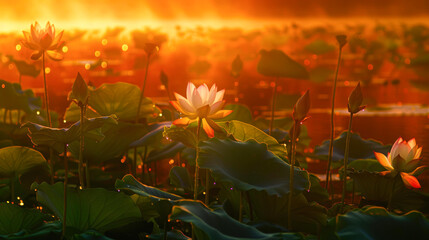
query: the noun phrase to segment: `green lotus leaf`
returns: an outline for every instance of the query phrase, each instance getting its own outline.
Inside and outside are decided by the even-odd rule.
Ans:
[[[0,108],[4,108],[10,110],[22,110],[27,113],[31,113],[41,108],[41,99],[35,96],[32,90],[22,90],[20,85],[16,83],[11,83],[0,79]]]
[[[308,79],[308,73],[303,66],[292,59],[283,52],[279,50],[273,50],[269,51],[265,50],[260,50],[261,58],[257,66],[257,72],[265,76],[274,77],[296,78],[299,79]]]
[[[148,163],[162,160],[172,158],[177,155],[180,151],[184,149],[185,147],[182,143],[174,142],[167,145],[164,145],[159,149],[152,150],[149,154],[145,162],[146,163]]]
[[[377,141],[370,139],[367,140],[362,138],[356,133],[351,133],[350,138],[350,143],[349,162],[359,159],[375,159],[374,151],[382,153],[386,155],[390,151],[391,147],[390,145],[384,145]],[[345,130],[340,136],[335,139],[333,145],[334,151],[332,157],[332,161],[336,162],[338,161],[342,161],[344,158],[345,145],[347,132]],[[323,160],[328,160],[329,150],[329,140],[325,140],[321,145],[315,147],[314,154],[312,157]]]
[[[247,106],[240,104],[228,104],[222,109],[227,110],[232,110],[232,113],[231,113],[227,116],[225,118],[217,119],[216,122],[220,122],[227,121],[236,120],[250,124],[253,120],[252,114],[250,110]]]
[[[291,117],[287,117],[285,118],[280,118],[274,119],[273,123],[273,127],[274,129],[277,128],[285,130],[289,130],[292,126],[293,124],[293,120]],[[269,128],[270,120],[266,119],[262,117],[257,117],[253,123],[251,124],[262,130],[268,129]]]
[[[304,47],[305,50],[313,54],[320,55],[332,52],[337,48],[335,46],[330,44],[323,40],[316,40],[312,42]]]
[[[123,191],[128,191],[142,196],[149,197],[153,200],[155,201],[166,200],[173,201],[183,199],[180,196],[163,191],[157,188],[146,185],[141,183],[131,175],[128,174],[121,179],[123,180],[116,180],[115,187],[117,189]]]
[[[37,240],[56,239],[60,239],[61,237],[61,223],[58,221],[54,221],[56,222],[51,222],[45,223],[38,227],[34,229],[30,232],[26,230],[22,230],[19,232],[13,234],[5,235],[1,235],[0,233],[0,239],[3,240]]]
[[[190,240],[193,239],[189,237],[183,234],[184,233],[176,229],[174,229],[172,230],[167,232],[167,239],[170,240]],[[148,239],[159,240],[163,240],[164,238],[164,233],[162,232],[163,233],[152,234],[148,236]]]
[[[79,232],[84,232],[88,230],[95,230],[102,233],[108,230],[120,227],[140,219],[141,215],[139,208],[135,205],[132,199],[128,196],[124,194],[99,188],[95,188],[79,190],[67,188],[67,227]],[[60,182],[53,185],[44,183],[32,187],[38,190],[36,196],[37,201],[46,206],[59,218],[63,220],[64,198],[64,184]]]
[[[314,201],[322,205],[329,201],[329,196],[328,192],[325,188],[321,186],[320,181],[320,180],[317,176],[313,174],[309,174],[310,186],[310,187],[309,191],[304,191],[303,193],[307,200],[310,202]]]
[[[17,205],[6,203],[0,203],[0,239],[2,235],[7,235],[20,232],[21,231],[25,231],[30,232],[43,224],[43,214],[39,211],[27,209],[22,208]]]
[[[21,76],[29,76],[35,78],[40,74],[41,70],[42,69],[38,69],[35,65],[31,64],[30,64],[25,61],[16,60],[12,58],[11,61],[12,62],[14,63],[18,71]]]
[[[85,138],[83,155],[84,159],[88,159],[91,164],[98,164],[119,157],[123,156],[125,152],[129,149],[130,144],[138,139],[147,133],[147,129],[144,125],[121,122],[119,121],[117,125],[105,126],[101,128],[101,132],[104,136],[103,141],[98,141],[94,139]],[[74,156],[79,156],[79,141],[75,141],[69,144],[69,149]]]
[[[191,177],[187,169],[187,168],[176,166],[174,166],[174,167],[170,169],[169,178],[170,176],[170,182],[173,186],[184,189],[187,192],[192,192],[193,186],[192,178]]]
[[[88,104],[91,108],[91,111],[87,111],[87,117],[104,116],[108,116],[114,114],[122,121],[135,120],[140,96],[140,89],[136,86],[132,84],[121,82],[110,84],[103,84],[98,88],[94,90],[88,89]],[[155,106],[149,98],[143,98],[139,116],[143,119],[152,116],[155,110]],[[65,120],[74,122],[79,120],[80,113],[80,109],[73,101],[65,113]]]
[[[130,147],[146,146],[150,144],[158,143],[162,140],[163,136],[164,128],[170,126],[171,126],[172,122],[159,122],[161,123],[156,123],[148,126],[148,133],[143,136],[143,137],[137,140],[130,144]]]
[[[429,236],[429,221],[422,213],[415,211],[410,212],[402,216],[391,214],[383,208],[377,207],[370,207],[368,208],[349,212],[346,214],[337,217],[336,228],[336,233],[340,240],[360,240],[383,239],[397,240],[404,239],[420,239],[424,236]]]
[[[164,127],[164,129],[163,136],[174,141],[180,142],[184,144],[186,146],[190,148],[195,148],[196,145],[198,141],[196,135],[191,129],[187,128],[175,127],[177,126],[173,125],[170,127]]]
[[[195,227],[195,233],[197,238],[201,240],[226,240],[245,239],[243,240],[258,239],[274,240],[279,239],[302,239],[298,236],[293,234],[267,234],[263,233],[251,226],[243,224],[232,218],[221,208],[213,209],[208,208],[202,203],[198,201],[182,200],[177,203],[173,208],[170,218],[172,220],[180,220],[185,222],[192,223]]]
[[[219,126],[223,127],[227,132],[229,134],[233,136],[236,140],[241,141],[246,141],[252,139],[259,143],[263,143],[267,145],[269,151],[270,151],[277,155],[278,157],[283,158],[287,155],[286,150],[284,146],[279,144],[276,139],[257,128],[252,125],[238,121],[232,120],[233,121],[219,123]]]
[[[46,164],[46,160],[41,153],[33,149],[25,147],[17,146],[11,146],[13,147],[8,147],[0,149],[0,176],[5,177],[19,176],[25,173],[30,170],[34,167]]]
[[[377,173],[360,170],[360,171],[352,169],[353,170],[349,170],[349,174],[356,183],[356,191],[360,192],[365,199],[365,201],[381,203],[387,203],[392,193],[392,188],[394,183],[394,179],[390,177],[381,175]],[[400,211],[407,212],[413,210],[418,210],[424,212],[429,212],[429,206],[427,203],[429,200],[429,194],[419,191],[408,189],[406,188],[400,179],[396,179],[394,194],[392,200],[392,208],[402,210]]]
[[[365,171],[357,171],[351,170],[349,174],[355,182],[356,186],[356,190],[362,194],[365,198],[371,201],[375,201],[386,202],[390,198],[393,185],[393,178],[387,176],[383,176],[377,173]],[[400,184],[396,184],[395,189],[401,188]]]
[[[243,142],[237,142],[230,139],[220,140],[216,138],[211,139],[200,144],[200,154],[198,160],[200,168],[210,169],[214,178],[218,182],[225,182],[233,184],[234,187],[243,191],[255,190],[260,191],[264,191],[271,195],[283,196],[289,193],[289,179],[290,165],[288,164],[268,150],[265,144],[260,144],[254,140],[250,140]],[[309,189],[308,173],[295,167],[294,172],[294,187],[295,191],[300,192]]]
[[[371,172],[379,172],[387,170],[375,159],[358,159],[348,164],[348,169],[350,169],[352,168],[356,170],[363,170]]]
[[[292,202],[292,226],[294,231],[316,234],[319,228],[327,224],[327,209],[320,205],[314,202],[308,202],[305,196],[301,193],[294,196]],[[288,219],[288,210],[287,212],[289,198],[287,195],[280,197],[268,195],[266,192],[260,192],[252,190],[249,193],[250,200],[256,215],[259,219],[286,227],[289,225],[287,223]]]
[[[74,141],[79,140],[80,134],[80,120],[71,126],[67,128],[52,128],[30,122],[25,123],[22,127],[28,127],[29,131],[29,136],[34,145],[43,145],[48,146],[53,148],[60,153],[64,151],[64,144],[68,144]],[[96,134],[96,132],[88,133],[90,131],[101,127],[105,125],[113,125],[118,123],[112,116],[103,116],[105,117],[90,118],[84,120],[83,131],[86,137],[92,138],[97,141],[101,141],[104,136],[100,133]]]

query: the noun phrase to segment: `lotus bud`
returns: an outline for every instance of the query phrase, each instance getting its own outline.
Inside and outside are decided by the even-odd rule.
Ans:
[[[339,42],[340,49],[344,47],[347,43],[347,36],[345,35],[337,35],[336,37],[338,44]]]
[[[168,87],[168,77],[163,70],[162,72],[161,70],[160,76],[160,80],[163,85],[167,87]]]
[[[310,101],[309,90],[307,90],[304,95],[301,96],[296,103],[293,110],[293,119],[297,122],[302,122],[307,119],[307,115],[309,111],[310,107]]]
[[[242,60],[241,60],[239,55],[238,54],[234,60],[233,59],[232,66],[231,75],[235,78],[236,78],[240,75],[240,71],[241,72],[243,68],[243,64]]]
[[[145,43],[144,48],[144,50],[148,56],[151,56],[152,55],[154,51],[159,51],[159,46],[157,44],[153,43]]]
[[[88,97],[88,87],[86,83],[80,74],[81,73],[78,73],[72,88],[72,91],[69,97],[70,100],[74,100],[78,101],[79,104],[86,104]]]
[[[354,114],[364,109],[365,107],[366,106],[361,106],[363,99],[362,90],[361,92],[360,81],[358,84],[351,93],[348,99],[348,110],[349,112]]]

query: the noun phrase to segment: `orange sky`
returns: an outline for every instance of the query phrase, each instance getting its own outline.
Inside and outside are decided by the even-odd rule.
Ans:
[[[58,24],[75,26],[96,27],[102,25],[108,26],[112,24],[124,25],[132,23],[148,24],[165,21],[188,21],[203,20],[210,21],[223,20],[238,20],[249,19],[256,20],[319,18],[370,17],[368,18],[401,17],[405,18],[426,16],[429,12],[429,0],[390,0],[386,1],[378,0],[361,0],[357,1],[335,0],[210,0],[108,0],[0,0],[0,30],[5,31],[24,26],[36,20],[44,22],[49,20]]]

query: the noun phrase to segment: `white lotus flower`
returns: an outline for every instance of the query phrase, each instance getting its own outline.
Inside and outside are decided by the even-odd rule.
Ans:
[[[209,137],[214,137],[214,132],[213,128],[219,128],[215,122],[211,119],[217,119],[225,117],[230,114],[233,110],[221,110],[226,102],[223,100],[225,89],[218,91],[215,84],[209,89],[206,84],[200,85],[197,89],[193,83],[189,82],[187,86],[186,98],[175,92],[176,101],[170,101],[174,108],[185,116],[179,119],[178,119],[173,122],[174,125],[185,126],[202,118],[203,128]]]

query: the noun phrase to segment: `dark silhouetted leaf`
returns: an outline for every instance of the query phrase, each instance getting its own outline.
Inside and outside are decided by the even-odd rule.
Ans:
[[[28,171],[34,167],[41,165],[46,164],[46,160],[41,153],[33,149],[25,147],[17,146],[11,146],[13,147],[8,147],[0,149],[0,177],[6,177],[19,176]]]
[[[258,64],[257,68],[257,72],[265,76],[274,77],[294,78],[301,79],[308,79],[308,73],[304,67],[298,63],[293,60],[283,52],[279,50],[270,50],[272,51],[260,50],[261,58]]]
[[[68,227],[81,232],[84,232],[91,229],[103,233],[108,230],[120,227],[132,222],[137,221],[141,216],[140,211],[131,198],[124,194],[99,188],[95,188],[79,190],[68,188],[67,205],[67,219],[66,223]],[[63,218],[64,198],[64,187],[63,183],[57,183],[53,185],[42,183],[43,184],[32,186],[37,189],[36,197],[38,201],[49,208],[55,215],[61,219]]]
[[[234,187],[243,191],[255,190],[260,191],[265,191],[270,195],[284,196],[289,193],[289,176],[290,166],[281,159],[268,150],[265,144],[260,144],[254,140],[250,140],[243,142],[236,142],[230,139],[220,140],[216,138],[211,139],[200,144],[200,153],[198,161],[200,167],[211,170],[213,176],[217,182],[223,182],[232,183]],[[299,192],[309,189],[308,173],[297,168],[294,172],[295,179],[294,184],[294,189]]]

